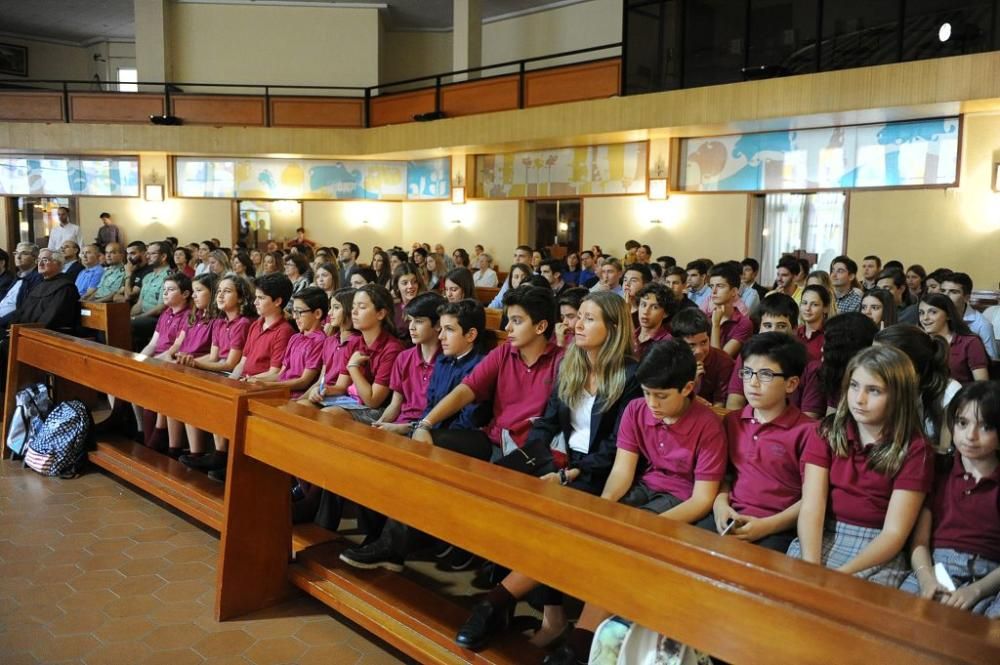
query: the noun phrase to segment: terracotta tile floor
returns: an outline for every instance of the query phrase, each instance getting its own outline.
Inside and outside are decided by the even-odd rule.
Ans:
[[[384,664],[410,662],[363,631],[335,617],[326,607],[306,596],[236,621],[217,623],[212,618],[218,538],[96,471],[69,481],[43,478],[13,462],[0,462],[0,664],[9,665],[28,663],[72,663],[128,665],[247,664]]]

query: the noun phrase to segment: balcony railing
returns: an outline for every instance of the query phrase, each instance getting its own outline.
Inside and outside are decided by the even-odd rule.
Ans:
[[[168,82],[136,82],[136,91],[123,92],[115,82],[41,79],[0,79],[0,122],[149,123],[152,116],[187,125],[346,128],[361,128],[532,107],[620,95],[621,67],[621,42],[369,86],[341,86]]]

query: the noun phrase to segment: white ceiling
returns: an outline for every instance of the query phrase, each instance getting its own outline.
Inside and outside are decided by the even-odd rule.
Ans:
[[[53,40],[82,45],[108,40],[133,40],[135,32],[133,0],[0,0],[0,33]],[[395,30],[447,30],[452,26],[453,0],[324,0],[261,0],[269,4],[293,3],[298,4],[352,4],[385,5],[383,16],[387,28]],[[482,0],[483,21],[493,20],[512,14],[519,14],[581,2],[586,0]],[[256,0],[221,0],[228,3],[251,4]]]

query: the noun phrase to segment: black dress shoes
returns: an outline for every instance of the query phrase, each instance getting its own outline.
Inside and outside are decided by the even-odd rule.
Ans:
[[[506,629],[509,624],[512,607],[498,607],[485,600],[475,606],[470,617],[460,628],[454,641],[460,646],[473,651],[478,651],[484,647],[492,635]]]

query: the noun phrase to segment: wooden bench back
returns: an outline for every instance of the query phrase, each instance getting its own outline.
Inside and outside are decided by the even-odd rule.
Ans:
[[[103,333],[106,344],[113,347],[126,350],[131,350],[131,328],[130,305],[126,303],[107,303],[81,302],[81,313],[80,326],[85,329]]]
[[[501,309],[489,308],[485,308],[486,320],[486,329],[499,330],[503,312]]]
[[[19,370],[22,366],[57,375],[59,379],[115,396],[148,409],[176,418],[201,429],[229,438],[236,436],[240,400],[251,394],[284,394],[279,390],[267,390],[217,375],[157,360],[94,342],[35,327],[14,326],[11,330],[9,380],[5,401],[4,442],[16,391],[20,386]]]
[[[278,472],[270,480],[255,475],[253,487],[241,488],[240,466],[262,464],[302,478],[505,566],[733,663],[756,662],[823,664],[833,662],[1000,663],[1000,629],[995,622],[709,532],[420,443],[388,434],[342,417],[272,400],[250,399],[244,444],[235,450],[231,495],[254,497],[252,506],[229,503],[217,610],[222,617],[269,602],[287,575],[289,519],[286,507],[261,512],[269,496],[276,501],[288,495],[287,476]],[[260,533],[271,546],[246,546],[261,543]]]
[[[496,296],[499,292],[500,289],[495,287],[475,287],[476,299],[484,305],[488,305]]]

